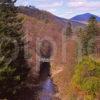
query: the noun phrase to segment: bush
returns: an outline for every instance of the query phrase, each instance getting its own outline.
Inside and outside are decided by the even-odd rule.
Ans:
[[[76,66],[75,70],[75,74],[73,75],[72,82],[73,86],[76,87],[80,88],[81,90],[86,92],[90,95],[94,97],[96,96],[96,93],[100,91],[100,63],[95,61],[88,57],[84,57],[82,61],[78,64]]]

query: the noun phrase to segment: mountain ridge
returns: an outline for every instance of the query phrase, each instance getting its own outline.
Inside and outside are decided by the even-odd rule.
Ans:
[[[61,25],[66,27],[67,23],[70,22],[71,22],[73,29],[75,29],[75,27],[83,27],[86,25],[84,23],[80,22],[76,21],[78,22],[74,21],[72,21],[72,20],[59,17],[47,11],[43,10],[41,10],[37,8],[30,6],[31,7],[24,6],[20,6],[18,7],[20,12],[21,13],[28,16],[35,18],[38,20],[44,21],[46,23],[52,22],[55,23],[61,24]]]
[[[83,14],[77,15],[71,18],[70,20],[71,20],[75,21],[73,20],[78,21],[83,21],[87,22],[91,16],[97,17],[96,18],[97,22],[100,22],[100,17],[96,15],[89,13],[85,13]]]

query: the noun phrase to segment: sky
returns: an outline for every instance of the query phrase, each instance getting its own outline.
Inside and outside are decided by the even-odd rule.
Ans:
[[[35,8],[39,8],[39,9],[48,11],[56,15],[57,16],[69,19],[70,18],[76,15],[79,15],[85,13],[90,13],[100,16],[100,0],[17,0],[16,5],[19,6],[27,6],[29,5],[37,7]]]

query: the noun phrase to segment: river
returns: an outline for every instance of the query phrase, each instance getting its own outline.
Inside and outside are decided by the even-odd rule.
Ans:
[[[50,71],[50,66],[51,68],[50,63],[44,62],[46,63],[42,63],[40,66],[40,77],[39,75],[40,79],[40,89],[38,93],[38,97],[39,99],[37,100],[61,100],[56,97],[57,92],[57,88],[56,87],[53,83],[53,81],[50,76],[51,76]]]
[[[55,89],[55,87],[51,79],[50,78],[49,76],[46,80],[41,83],[39,95],[39,100],[54,100],[56,92]]]

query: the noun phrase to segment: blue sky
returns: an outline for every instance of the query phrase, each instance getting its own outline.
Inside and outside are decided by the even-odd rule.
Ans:
[[[16,5],[25,5],[23,6],[31,5],[36,7],[37,8],[48,11],[58,16],[66,18],[70,18],[76,15],[82,14],[85,13],[90,13],[100,16],[100,0],[17,0]]]

